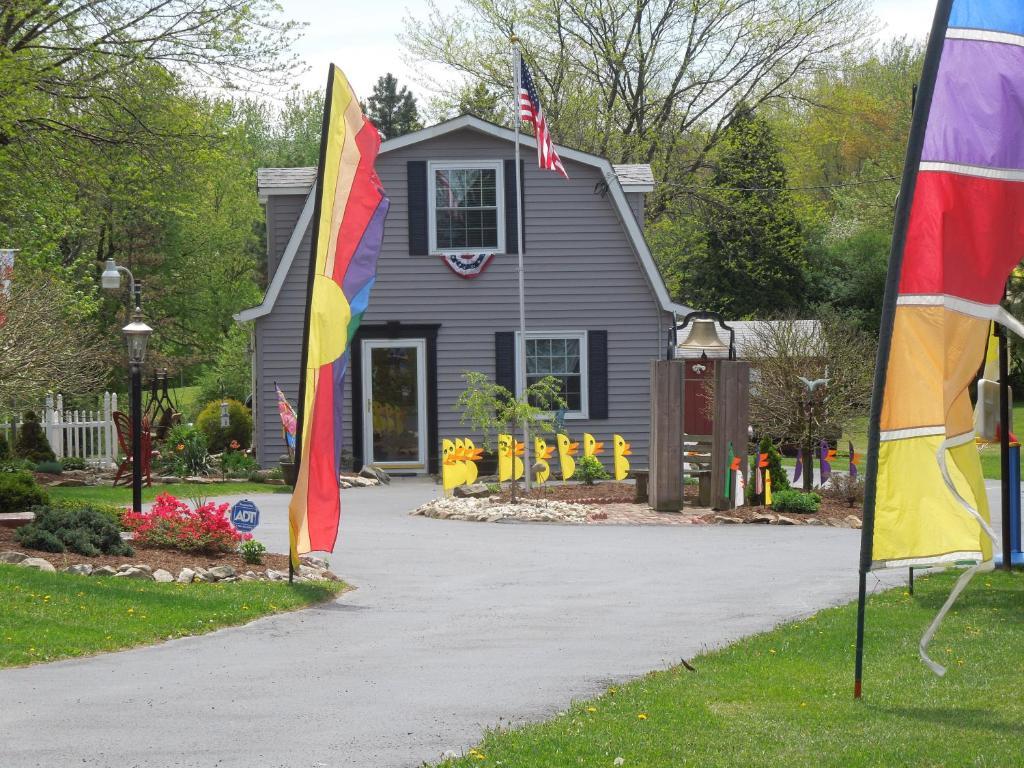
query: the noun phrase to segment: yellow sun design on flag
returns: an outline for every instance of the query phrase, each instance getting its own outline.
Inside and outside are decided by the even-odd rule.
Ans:
[[[339,359],[346,349],[349,323],[351,318],[351,308],[340,286],[330,278],[319,274],[314,277],[313,293],[310,310],[308,367],[316,368]]]

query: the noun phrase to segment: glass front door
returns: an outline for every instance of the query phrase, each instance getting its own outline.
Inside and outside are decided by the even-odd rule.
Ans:
[[[364,409],[364,454],[366,462],[386,468],[426,471],[426,435],[427,431],[425,358],[426,344],[424,339],[403,339],[399,340],[364,340],[362,344]]]

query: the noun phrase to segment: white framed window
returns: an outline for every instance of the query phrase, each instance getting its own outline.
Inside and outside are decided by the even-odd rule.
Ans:
[[[562,382],[561,393],[567,404],[565,419],[585,419],[589,417],[588,389],[589,379],[586,331],[528,331],[526,335],[525,359],[526,363],[525,377],[521,369],[522,351],[522,334],[516,332],[516,370],[517,394],[521,393],[525,387],[551,375]]]
[[[496,161],[432,161],[428,163],[428,192],[430,253],[435,254],[461,254],[486,252],[503,253],[505,248],[504,193],[503,162]]]

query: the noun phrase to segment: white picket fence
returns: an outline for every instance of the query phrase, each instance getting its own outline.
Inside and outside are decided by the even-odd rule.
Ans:
[[[37,412],[50,445],[58,459],[66,457],[79,457],[91,464],[108,465],[114,463],[119,453],[116,430],[112,415],[118,408],[118,398],[116,393],[105,392],[103,396],[101,408],[96,410],[81,409],[65,410],[62,395],[48,395],[43,409]],[[0,423],[0,433],[5,433],[10,442],[13,438],[15,428],[20,429],[23,423],[22,415],[18,414],[16,423]]]

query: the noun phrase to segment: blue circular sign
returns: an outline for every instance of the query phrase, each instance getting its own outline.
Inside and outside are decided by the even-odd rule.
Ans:
[[[259,510],[255,504],[249,500],[243,499],[235,504],[231,509],[230,514],[231,522],[238,531],[247,533],[252,531],[259,524]]]

